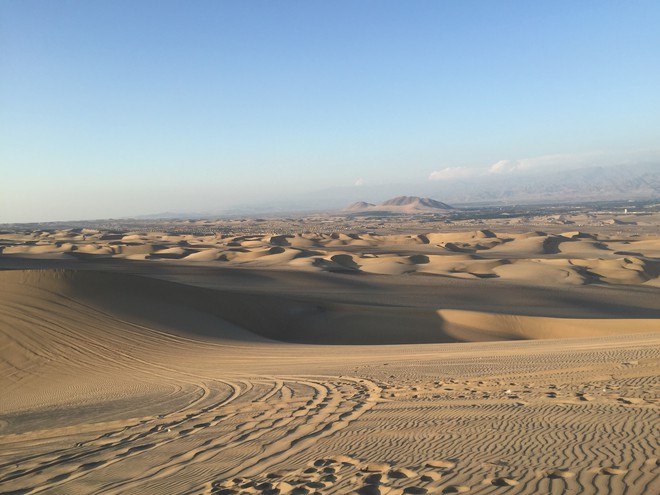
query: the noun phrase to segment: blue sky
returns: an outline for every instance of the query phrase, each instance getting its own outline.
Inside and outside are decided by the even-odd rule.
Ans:
[[[331,187],[450,179],[480,170],[515,172],[532,163],[541,168],[594,165],[660,155],[660,1],[333,1],[68,1],[0,0],[0,222],[112,217],[154,212],[213,210]]]

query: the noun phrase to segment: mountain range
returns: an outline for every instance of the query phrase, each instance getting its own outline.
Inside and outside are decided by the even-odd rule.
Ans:
[[[519,204],[553,204],[613,200],[637,200],[660,199],[660,163],[648,163],[635,165],[599,166],[560,170],[539,170],[523,173],[481,174],[449,180],[417,181],[328,188],[283,196],[265,201],[235,204],[233,208],[195,214],[187,213],[176,213],[145,215],[137,218],[201,218],[226,215],[296,214],[302,212],[342,211],[347,212],[372,211],[422,211],[426,208],[432,208],[426,211],[442,211],[444,203],[433,204],[430,198],[435,197],[455,206],[475,204],[484,205]],[[380,202],[386,197],[395,197],[391,200]]]
[[[454,206],[474,204],[490,205],[507,204],[545,204],[616,200],[643,200],[660,198],[660,163],[610,166],[599,166],[560,170],[537,170],[528,172],[493,174],[480,174],[450,180],[422,181],[392,184],[367,184],[360,186],[330,188],[295,196],[295,205],[301,207],[305,205],[316,210],[342,209],[352,202],[361,201],[377,205],[384,198],[406,194],[412,196],[441,198],[445,202]]]

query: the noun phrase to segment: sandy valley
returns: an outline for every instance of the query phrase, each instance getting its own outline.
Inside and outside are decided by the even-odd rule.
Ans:
[[[474,230],[442,229],[407,234],[371,232],[264,234],[189,233],[148,230],[123,232],[84,228],[2,231],[0,261],[0,492],[16,494],[237,494],[297,495],[357,493],[361,495],[460,493],[498,494],[567,493],[651,494],[659,492],[660,254],[660,236],[619,225],[618,232],[587,225],[578,230],[527,230],[495,224]]]

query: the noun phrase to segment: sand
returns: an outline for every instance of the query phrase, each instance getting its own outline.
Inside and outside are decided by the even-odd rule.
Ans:
[[[420,274],[457,278],[488,278],[535,284],[566,285],[601,284],[660,285],[660,236],[631,234],[597,235],[576,231],[553,234],[542,232],[508,233],[479,230],[470,232],[430,233],[411,235],[343,234],[235,235],[210,235],[174,234],[145,231],[117,234],[81,229],[4,234],[0,240],[0,255],[4,258],[89,260],[114,259],[204,264],[234,267],[269,268],[304,271],[352,272],[387,275]]]
[[[657,436],[660,359],[659,237],[607,236],[592,233],[507,233],[487,231],[401,235],[318,234],[238,236],[201,236],[148,232],[59,231],[1,234],[0,277],[0,492],[28,494],[290,494],[579,493],[647,494],[660,491]]]

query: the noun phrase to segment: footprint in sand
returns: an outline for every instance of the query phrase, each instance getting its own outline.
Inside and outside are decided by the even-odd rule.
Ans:
[[[507,486],[512,487],[510,486],[515,486],[519,484],[519,482],[513,479],[505,477],[500,477],[489,480],[490,484],[503,487]]]
[[[352,477],[346,480],[353,489],[352,495],[425,495],[429,493],[438,493],[436,488],[430,492],[428,487],[434,487],[433,482],[439,481],[446,472],[457,464],[453,461],[438,459],[427,461],[420,473],[416,470],[405,467],[399,467],[386,463],[371,462],[363,463],[348,456],[336,456],[329,458],[321,458],[310,461],[306,468],[294,471],[282,470],[272,471],[262,474],[261,481],[240,477],[224,481],[213,482],[211,493],[218,495],[318,495],[332,489],[334,483],[342,481],[342,470],[348,470]],[[464,493],[470,491],[469,487],[461,485],[454,485],[445,488],[441,493]],[[416,479],[422,484],[411,484]],[[404,486],[395,488],[399,483]]]
[[[280,482],[276,484],[274,488],[275,490],[279,490],[279,495],[285,495],[291,493],[295,488],[294,486],[289,483],[285,481],[280,481]]]
[[[359,463],[359,461],[355,459],[348,456],[342,455],[337,455],[330,458],[328,459],[336,463],[347,465],[355,465]]]
[[[269,482],[265,482],[256,486],[255,488],[260,491],[265,491],[272,490],[273,486],[273,484]]]
[[[358,489],[357,492],[360,495],[380,495],[381,493],[379,486],[374,484],[367,484]]]
[[[269,473],[266,476],[266,478],[271,479],[282,478],[289,474],[287,471],[277,471]]]
[[[213,495],[234,495],[238,493],[238,491],[234,489],[228,488],[222,488],[220,489],[212,491]]]
[[[424,473],[420,478],[420,480],[424,482],[428,482],[439,481],[442,477],[443,476],[439,473],[433,472],[427,472],[429,473]]]
[[[443,491],[442,493],[465,493],[470,491],[470,487],[462,485],[450,485],[452,486],[447,486]]]
[[[440,469],[451,469],[455,467],[456,463],[451,461],[445,460],[429,460],[424,463],[425,467]]]
[[[427,488],[422,487],[418,486],[410,486],[405,488],[403,491],[405,494],[416,495],[423,495],[427,493],[428,492]]]
[[[367,484],[374,485],[380,484],[380,483],[382,479],[382,474],[376,473],[375,474],[371,474],[364,479],[364,480]]]
[[[389,464],[381,463],[367,463],[362,466],[362,471],[367,472],[383,473],[389,471],[391,467]]]
[[[405,468],[400,468],[398,469],[391,470],[388,474],[389,477],[395,479],[399,479],[412,478],[417,476],[417,473],[409,469]]]

